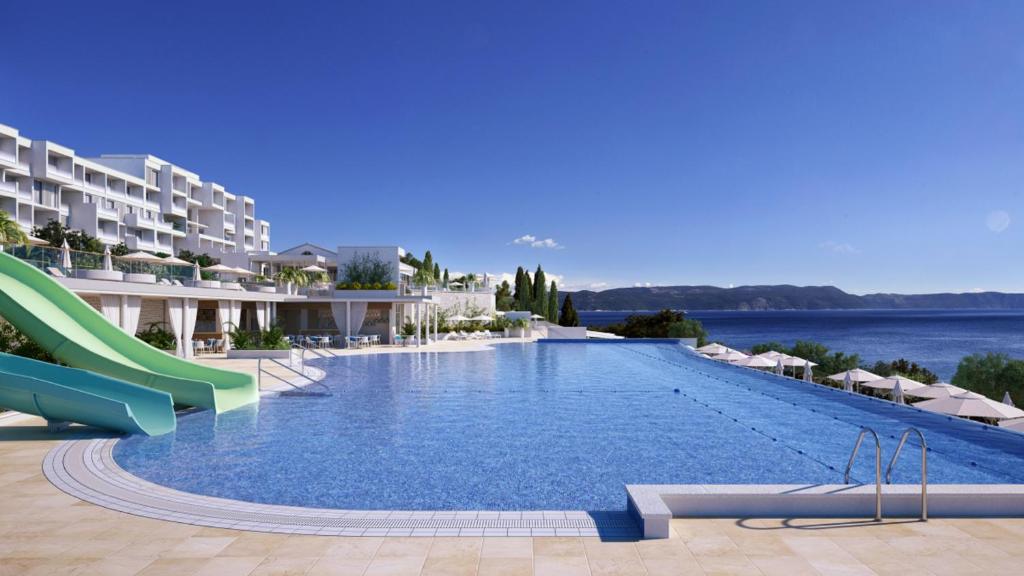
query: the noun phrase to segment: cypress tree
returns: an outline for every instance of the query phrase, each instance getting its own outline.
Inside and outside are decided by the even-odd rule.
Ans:
[[[433,269],[433,274],[435,281],[437,281],[441,279],[441,275],[440,268],[438,263],[435,263]]]
[[[548,303],[546,315],[548,321],[554,323],[558,323],[558,292],[556,283],[553,279],[550,284],[548,299]]]
[[[534,314],[546,316],[548,304],[547,294],[546,279],[545,275],[540,265],[538,265],[534,278],[533,289],[533,305],[531,308]]]
[[[567,327],[575,327],[579,325],[579,318],[572,301],[571,294],[567,294],[563,302],[559,319],[559,325]]]
[[[449,272],[447,268],[445,268],[443,274],[443,285],[446,289],[447,288],[450,280],[449,277]]]
[[[422,263],[422,269],[425,270],[425,275],[433,275],[434,269],[434,264],[431,252],[427,250],[424,256]]]
[[[517,268],[516,285],[516,291],[514,296],[516,309],[522,311],[530,311],[532,307],[532,291],[529,276],[521,266]]]

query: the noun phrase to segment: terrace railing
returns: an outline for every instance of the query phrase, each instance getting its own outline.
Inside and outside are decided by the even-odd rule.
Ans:
[[[60,248],[48,246],[9,246],[3,246],[5,252],[45,271],[49,268],[57,269],[67,277],[76,277],[77,271],[88,270],[104,270],[104,254],[70,249],[70,268],[64,265],[64,251]],[[173,265],[156,262],[145,262],[113,256],[111,258],[112,269],[127,274],[152,274],[158,279],[178,280],[185,284],[190,284],[194,273],[192,265]]]

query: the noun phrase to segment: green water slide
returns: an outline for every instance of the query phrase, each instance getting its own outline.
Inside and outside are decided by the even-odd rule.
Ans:
[[[75,422],[131,434],[159,435],[174,431],[176,423],[172,399],[170,394],[82,370],[0,353],[0,405],[21,412],[40,416],[51,422]]]
[[[0,315],[51,354],[66,364],[171,394],[176,404],[211,408],[220,412],[257,402],[259,398],[257,383],[253,375],[203,366],[156,349],[115,326],[89,304],[45,273],[26,263],[5,253],[0,253]]]

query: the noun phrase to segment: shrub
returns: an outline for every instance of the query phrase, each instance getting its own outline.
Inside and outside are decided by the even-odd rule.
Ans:
[[[350,262],[344,264],[341,270],[343,280],[352,284],[371,285],[375,283],[384,283],[390,281],[392,274],[391,266],[373,255],[356,253]]]
[[[164,328],[166,324],[162,322],[150,323],[147,328],[136,335],[137,338],[158,349],[168,351],[172,351],[176,350],[176,340],[173,334]]]

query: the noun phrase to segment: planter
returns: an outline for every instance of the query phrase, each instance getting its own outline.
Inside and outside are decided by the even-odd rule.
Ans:
[[[239,350],[231,349],[227,351],[226,356],[229,359],[255,359],[259,358],[274,359],[290,359],[291,349],[279,350]]]
[[[200,288],[221,288],[221,282],[214,280],[200,280],[194,281],[193,286]]]
[[[155,284],[157,280],[155,274],[141,273],[124,273],[124,281],[129,282]]]
[[[121,281],[125,280],[125,275],[122,271],[106,270],[96,270],[91,269],[87,270],[79,270],[77,276],[83,279],[100,280],[117,281]]]

